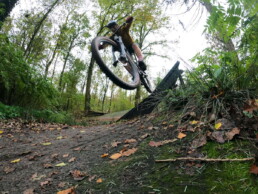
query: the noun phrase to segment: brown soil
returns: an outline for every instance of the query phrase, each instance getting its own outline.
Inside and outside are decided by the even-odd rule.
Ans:
[[[51,124],[29,123],[19,120],[10,120],[8,121],[0,121],[0,188],[0,192],[9,194],[27,193],[52,193],[69,188],[77,183],[79,179],[86,178],[96,182],[99,177],[94,177],[94,174],[91,174],[91,169],[101,164],[103,161],[102,155],[106,153],[112,154],[117,152],[116,148],[110,144],[113,142],[123,142],[129,139],[136,139],[137,141],[129,144],[128,149],[137,146],[140,142],[140,137],[150,130],[146,128],[141,130],[144,121],[137,120],[114,124],[88,127],[59,125]],[[55,166],[64,162],[65,166]],[[77,169],[77,173],[73,174]]]

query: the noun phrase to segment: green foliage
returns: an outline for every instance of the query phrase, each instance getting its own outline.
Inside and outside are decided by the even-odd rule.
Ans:
[[[4,119],[21,118],[28,120],[34,120],[42,122],[49,122],[60,123],[73,124],[75,123],[75,119],[74,118],[70,113],[64,112],[59,112],[47,109],[43,110],[39,110],[23,108],[18,106],[10,106],[0,103],[0,119]]]
[[[0,53],[1,57],[0,66],[0,87],[1,89],[0,100],[8,104],[13,104],[21,106],[42,108],[50,106],[56,104],[55,98],[57,97],[57,93],[53,86],[45,79],[34,69],[28,65],[25,61],[23,57],[22,51],[9,41],[8,37],[0,33]]]
[[[257,15],[253,15],[254,11],[258,9],[258,3],[253,1],[254,5],[250,7],[250,3],[242,0],[236,1],[232,1],[228,0],[229,6],[226,10],[223,6],[213,6],[212,12],[207,22],[206,30],[213,38],[212,47],[205,49],[203,53],[196,55],[193,60],[199,64],[199,67],[194,70],[192,76],[199,80],[202,86],[209,88],[217,87],[222,91],[242,90],[251,89],[258,89],[258,36],[257,32],[258,28]]]

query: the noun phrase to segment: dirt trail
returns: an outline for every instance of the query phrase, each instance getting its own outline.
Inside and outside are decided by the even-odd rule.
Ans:
[[[110,144],[113,142],[123,142],[127,139],[138,139],[141,135],[146,134],[146,130],[138,130],[142,124],[140,120],[136,121],[116,124],[89,127],[69,126],[61,126],[45,124],[26,124],[19,121],[0,122],[0,130],[2,131],[0,139],[0,190],[2,193],[15,194],[32,191],[35,193],[54,193],[67,188],[78,183],[75,177],[70,173],[78,169],[83,174],[81,178],[86,174],[86,178],[91,178],[91,181],[95,181],[99,178],[92,175],[90,170],[103,162],[102,154],[107,153],[111,154],[117,152],[116,148]],[[131,147],[137,146],[130,143]],[[133,144],[138,144],[138,141]],[[59,167],[55,165],[62,165]]]

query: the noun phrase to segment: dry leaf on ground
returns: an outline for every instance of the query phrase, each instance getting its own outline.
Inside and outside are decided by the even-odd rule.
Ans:
[[[147,133],[143,135],[139,138],[144,139],[146,138],[151,134]]]
[[[59,188],[61,188],[65,187],[68,183],[66,182],[60,182],[58,185]]]
[[[250,173],[258,175],[258,167],[254,164],[253,164],[250,169]]]
[[[75,188],[73,187],[70,188],[62,191],[57,192],[57,194],[75,194]]]
[[[75,161],[76,159],[76,157],[72,157],[71,160],[70,158],[68,162],[70,163]]]
[[[180,139],[181,139],[187,136],[186,135],[186,134],[180,132],[177,137]]]
[[[120,144],[122,143],[120,142],[112,142],[111,145],[112,147],[116,147]]]
[[[96,183],[97,182],[98,183],[102,183],[103,181],[101,178],[97,179]]]
[[[106,153],[104,154],[103,155],[102,153],[101,158],[104,158],[108,156],[110,154]]]
[[[194,121],[190,121],[190,124],[194,125],[199,123],[199,121],[193,120]]]
[[[122,154],[122,156],[129,156],[135,153],[138,149],[137,148],[134,148],[130,149],[126,151],[125,150]]]
[[[54,165],[57,167],[62,167],[67,165],[67,164],[63,162],[58,164]]]
[[[34,194],[34,189],[30,188],[31,189],[27,189],[22,193],[25,194]]]
[[[42,145],[47,146],[53,144],[50,142],[44,142],[46,143],[41,143]]]
[[[223,123],[219,122],[215,124],[214,128],[217,130],[219,130],[221,128],[222,124]]]
[[[46,163],[48,164],[43,164],[43,167],[46,168],[53,168],[52,164],[50,164]]]
[[[238,128],[234,128],[230,131],[225,133],[227,141],[228,140],[232,140],[234,136],[240,133],[240,129]]]
[[[78,180],[76,181],[84,179],[87,175],[86,173],[78,170],[75,170],[70,172],[74,179],[74,180]]]
[[[116,153],[112,155],[111,154],[110,159],[111,159],[115,160],[121,157],[123,155],[120,153]]]
[[[12,172],[16,169],[8,166],[6,167],[4,167],[4,172],[7,174]]]
[[[223,131],[214,131],[216,132],[212,132],[211,137],[214,141],[215,140],[220,143],[224,143],[225,141],[224,134],[226,133]]]
[[[258,104],[256,100],[254,99],[250,100],[248,100],[244,107],[244,111],[251,113],[254,113],[252,112],[258,110]]]
[[[128,139],[123,142],[125,143],[134,143],[138,141],[135,139]]]
[[[191,145],[192,148],[195,149],[204,145],[207,143],[207,139],[206,135],[200,135],[199,137],[194,140],[193,141]]]
[[[157,147],[170,143],[177,141],[177,139],[172,139],[170,140],[166,140],[158,142],[152,141],[149,142],[149,146],[153,147]]]
[[[43,182],[40,182],[40,186],[43,187],[46,185],[49,185],[50,184],[50,180],[47,180]]]
[[[10,163],[17,163],[21,161],[20,157],[19,159],[12,160]]]

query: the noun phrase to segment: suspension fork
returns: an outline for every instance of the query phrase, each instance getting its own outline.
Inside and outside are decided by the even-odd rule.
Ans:
[[[122,58],[126,59],[126,55],[125,48],[124,44],[123,44],[121,36],[114,36],[114,40],[118,43],[121,51],[120,58]]]

